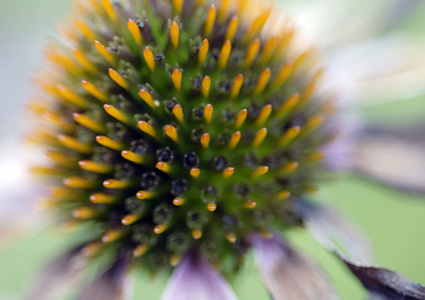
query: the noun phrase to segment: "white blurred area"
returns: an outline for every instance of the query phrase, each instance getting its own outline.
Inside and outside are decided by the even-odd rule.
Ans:
[[[34,70],[42,66],[42,58],[43,48],[50,34],[54,32],[55,25],[60,21],[69,9],[69,1],[45,0],[18,0],[12,1],[0,0],[0,132],[0,251],[17,236],[18,232],[33,225],[37,215],[34,211],[34,198],[38,196],[39,190],[36,183],[27,170],[41,159],[40,151],[29,145],[25,139],[32,125],[29,115],[26,111],[26,104],[31,95],[32,88],[31,77]]]

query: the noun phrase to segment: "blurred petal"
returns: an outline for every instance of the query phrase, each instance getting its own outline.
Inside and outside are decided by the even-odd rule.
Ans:
[[[336,251],[342,253],[350,258],[363,263],[371,263],[373,260],[373,252],[368,240],[360,230],[335,211],[329,207],[315,203],[304,201],[306,200],[298,200],[294,202],[294,207],[296,214],[304,220],[306,226],[317,240],[331,251]]]
[[[37,277],[36,281],[33,287],[29,292],[27,297],[24,299],[32,300],[36,299],[38,300],[57,299],[61,295],[65,294],[68,289],[69,289],[79,281],[80,277],[80,272],[85,263],[85,259],[80,254],[81,247],[69,251],[53,260],[47,264]]]
[[[425,194],[425,153],[423,149],[424,144],[416,144],[406,139],[398,138],[392,135],[379,134],[375,135],[364,136],[358,139],[356,143],[355,155],[353,157],[353,171],[367,177],[376,182],[380,183],[408,192],[420,194]]]
[[[76,300],[126,300],[131,298],[129,279],[128,272],[129,267],[127,263],[123,260],[118,260],[113,266],[94,280],[83,292]]]
[[[397,23],[401,22],[411,15],[416,9],[421,9],[417,7],[423,3],[423,1],[421,0],[398,0],[389,8],[388,13],[386,20],[386,27],[390,27],[396,25]]]
[[[297,252],[283,241],[275,237],[268,239],[263,238],[257,235],[252,238],[252,244],[254,248],[255,257],[260,271],[260,275],[274,300],[288,300],[296,299],[301,300],[338,299],[338,298],[323,272],[318,265],[303,255]]]
[[[208,262],[204,261],[198,255],[191,253],[185,256],[173,273],[161,298],[161,300],[237,300],[237,298],[227,281],[216,271],[212,267]]]
[[[352,158],[355,146],[355,137],[360,128],[360,122],[354,114],[349,114],[345,112],[328,121],[326,125],[325,130],[335,137],[323,146],[321,150],[324,155],[325,159],[324,161],[327,168],[332,171],[345,171],[350,169],[352,165]]]
[[[425,79],[425,62],[423,55],[425,48],[425,44],[421,38],[414,36],[405,36],[397,34],[368,40],[349,47],[339,49],[328,56],[326,62],[327,70],[322,78],[322,89],[334,95],[344,103],[352,103],[365,106],[414,98],[425,94],[425,87],[423,83]]]
[[[395,299],[414,300],[425,299],[425,287],[408,279],[400,274],[389,270],[376,267],[371,267],[359,265],[341,257],[341,258],[351,271],[362,283],[371,294],[371,299],[375,300],[382,299]]]

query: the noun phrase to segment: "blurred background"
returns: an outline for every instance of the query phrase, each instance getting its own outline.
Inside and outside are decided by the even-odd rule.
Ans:
[[[335,88],[348,106],[356,109],[362,118],[372,126],[388,128],[421,129],[425,127],[425,2],[416,0],[363,0],[359,1],[337,0],[280,0],[276,5],[293,19],[303,34],[302,42],[309,43],[315,39],[318,48],[323,50],[324,61],[330,67],[327,75],[329,88]],[[6,223],[12,215],[14,203],[9,203],[4,190],[18,187],[9,185],[9,178],[23,174],[27,165],[18,155],[25,153],[26,147],[21,141],[28,125],[25,104],[31,95],[31,75],[34,69],[42,66],[43,47],[60,22],[70,11],[71,0],[0,0],[0,165],[2,172],[0,184],[0,223]],[[336,207],[366,232],[374,246],[378,264],[402,273],[412,280],[425,284],[425,199],[392,190],[372,183],[355,176],[344,175],[340,180],[323,186],[315,197]],[[73,241],[68,238],[33,228],[24,233],[0,242],[0,299],[18,299],[44,263]],[[365,294],[360,285],[333,256],[320,248],[311,238],[307,232],[292,232],[289,237],[291,241],[305,251],[315,257],[326,270],[342,299],[365,299]],[[245,270],[231,283],[241,299],[268,299],[254,266],[250,255]],[[134,299],[158,299],[166,280],[162,275],[153,280],[144,274],[137,274],[137,289]],[[28,211],[18,211],[24,218]]]

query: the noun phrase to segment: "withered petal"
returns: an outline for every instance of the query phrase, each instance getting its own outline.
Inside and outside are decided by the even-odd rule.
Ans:
[[[287,244],[284,240],[280,239],[275,236],[269,239],[268,240],[258,235],[252,237],[251,241],[254,248],[254,253],[261,277],[274,300],[289,300],[296,299],[301,300],[338,299],[338,298],[327,278],[318,265],[304,255],[296,251]]]
[[[420,284],[411,281],[407,278],[400,274],[390,270],[377,267],[365,266],[357,264],[341,256],[339,256],[351,271],[361,282],[371,294],[371,299],[375,300],[382,299],[416,300],[425,299],[425,287]]]

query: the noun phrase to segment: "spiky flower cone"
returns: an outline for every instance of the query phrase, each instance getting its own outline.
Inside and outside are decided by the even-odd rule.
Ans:
[[[191,1],[129,0],[125,1],[94,0],[78,4],[77,18],[61,30],[69,40],[63,46],[53,45],[46,53],[52,65],[36,79],[45,92],[41,99],[32,103],[31,108],[41,116],[46,128],[33,135],[47,150],[53,166],[36,170],[53,177],[57,182],[49,202],[59,220],[68,224],[85,224],[92,239],[84,248],[85,253],[92,256],[108,252],[117,257],[132,257],[133,262],[154,270],[177,264],[184,253],[194,250],[227,274],[236,270],[249,244],[249,237],[256,232],[266,233],[273,228],[285,229],[300,223],[292,214],[291,199],[299,198],[314,187],[322,169],[320,147],[331,137],[321,126],[327,112],[326,103],[313,98],[315,81],[319,74],[314,68],[308,51],[292,56],[288,50],[293,34],[291,28],[281,25],[276,30],[271,10],[241,1],[235,5],[227,0],[212,5],[206,1]]]

